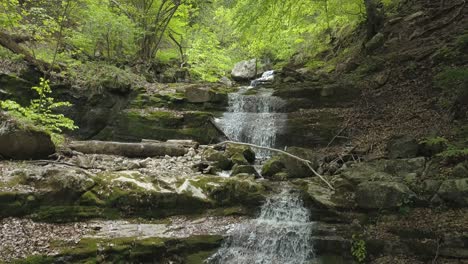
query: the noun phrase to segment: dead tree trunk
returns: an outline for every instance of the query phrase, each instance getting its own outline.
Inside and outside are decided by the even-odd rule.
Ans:
[[[4,47],[12,52],[16,54],[22,55],[24,56],[24,60],[33,66],[37,67],[40,71],[45,72],[51,68],[51,65],[46,62],[37,59],[33,57],[31,53],[20,45],[15,41],[15,37],[5,32],[1,31],[0,32],[0,45]]]
[[[382,3],[381,0],[364,0],[366,11],[367,18],[366,22],[367,28],[367,37],[366,35],[367,40],[370,40],[374,35],[378,33],[383,26],[384,24],[384,20],[385,16]]]

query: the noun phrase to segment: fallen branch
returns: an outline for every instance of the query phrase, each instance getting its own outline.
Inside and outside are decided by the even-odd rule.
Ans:
[[[266,147],[256,145],[248,143],[244,143],[231,141],[225,141],[215,145],[214,147],[229,144],[242,145],[252,147],[254,148],[267,150],[279,153],[285,155],[302,162],[318,177],[325,183],[326,183],[329,188],[333,190],[335,190],[335,188],[321,175],[314,169],[311,167],[312,162],[308,160],[299,157],[285,151],[277,149]]]

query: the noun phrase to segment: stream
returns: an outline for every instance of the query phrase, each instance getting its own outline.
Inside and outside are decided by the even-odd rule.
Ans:
[[[270,197],[261,208],[259,216],[255,219],[238,224],[229,232],[221,249],[206,261],[211,264],[227,264],[231,263],[242,264],[296,264],[311,263],[315,257],[311,236],[313,224],[310,220],[309,210],[303,206],[301,198],[287,187],[282,187],[282,191]],[[229,95],[229,109],[217,122],[229,138],[234,141],[254,144],[259,146],[276,148],[281,147],[276,144],[276,137],[286,123],[287,115],[284,111],[285,101],[278,97],[272,96],[273,90],[261,88],[257,85],[273,80],[273,71],[264,72],[262,77],[253,81],[249,87],[241,87],[238,92]],[[267,150],[255,150],[258,159],[264,160],[270,157],[271,153]]]

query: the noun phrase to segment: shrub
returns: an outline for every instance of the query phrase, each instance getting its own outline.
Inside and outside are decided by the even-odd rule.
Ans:
[[[38,97],[39,98],[31,100],[29,107],[23,107],[16,102],[11,100],[0,101],[0,108],[8,111],[12,115],[20,120],[22,120],[26,123],[31,124],[41,130],[45,131],[50,134],[55,142],[61,140],[60,132],[61,134],[64,129],[73,130],[77,128],[74,123],[74,121],[66,117],[62,114],[57,114],[53,112],[58,108],[71,106],[70,102],[55,102],[55,99],[49,96],[52,92],[48,81],[41,77],[39,85],[31,88],[37,93]]]
[[[353,239],[352,242],[351,252],[356,261],[360,263],[363,263],[367,256],[366,242],[357,235],[353,235],[352,238]]]

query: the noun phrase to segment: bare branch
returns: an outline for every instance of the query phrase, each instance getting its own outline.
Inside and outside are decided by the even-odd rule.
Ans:
[[[308,160],[299,157],[287,152],[277,149],[266,147],[256,145],[247,143],[236,142],[232,141],[225,141],[215,145],[215,147],[224,145],[228,144],[232,144],[248,146],[255,148],[273,151],[290,157],[300,161],[304,163],[313,173],[315,175],[320,178],[323,182],[327,184],[327,185],[331,190],[335,190],[335,188],[321,175],[315,170],[311,167],[312,162]]]

